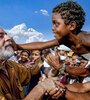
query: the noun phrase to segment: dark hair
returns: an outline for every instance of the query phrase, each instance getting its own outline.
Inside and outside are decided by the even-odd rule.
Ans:
[[[34,50],[38,50],[40,53],[41,56],[42,54],[42,50],[38,49],[34,49],[33,51],[32,49],[30,55]]]
[[[21,56],[23,52],[26,52],[28,55],[29,57],[30,53],[28,50],[22,50],[21,52]]]
[[[53,11],[51,12],[56,13],[60,13],[60,14],[63,20],[64,19],[65,20],[65,24],[68,25],[71,21],[75,21],[77,25],[76,31],[79,32],[84,24],[85,20],[85,13],[83,9],[77,2],[72,1],[69,1],[62,3],[53,8]]]

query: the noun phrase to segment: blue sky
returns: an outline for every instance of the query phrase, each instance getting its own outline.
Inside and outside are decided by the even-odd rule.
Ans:
[[[39,32],[43,33],[47,39],[51,39],[53,38],[52,29],[52,21],[51,23],[52,11],[53,7],[63,1],[67,1],[65,0],[0,0],[0,26],[4,28],[5,29],[10,29],[17,25],[24,23],[27,27],[28,28],[33,28]],[[90,7],[90,0],[75,0],[73,1],[77,1],[84,9],[86,13],[86,20],[85,24],[83,28],[85,29],[83,30],[87,30],[90,31],[90,11],[89,13]]]

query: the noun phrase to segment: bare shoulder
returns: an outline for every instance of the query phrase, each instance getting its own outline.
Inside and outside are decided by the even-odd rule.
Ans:
[[[80,37],[86,37],[90,36],[90,32],[82,31],[84,32],[81,32],[77,35]]]
[[[90,44],[90,32],[87,32],[83,31],[85,32],[80,32],[78,35],[78,36],[82,41],[83,42],[87,42],[88,43],[89,42]]]

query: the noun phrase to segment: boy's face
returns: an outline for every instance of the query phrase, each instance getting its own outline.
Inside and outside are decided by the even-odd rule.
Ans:
[[[67,25],[64,23],[64,19],[62,19],[60,14],[56,13],[53,13],[52,18],[52,22],[53,26],[52,24],[52,30],[55,35],[55,38],[59,40],[60,39],[68,34],[69,34],[69,25]]]

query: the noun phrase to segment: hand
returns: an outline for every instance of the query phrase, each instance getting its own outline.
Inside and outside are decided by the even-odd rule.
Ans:
[[[60,58],[57,52],[55,52],[55,57],[53,54],[49,53],[46,58],[49,64],[56,69],[57,69],[61,68],[63,63],[60,61]]]
[[[50,91],[49,95],[54,99],[58,99],[63,96],[64,96],[64,91],[65,90],[56,88],[54,89],[51,91]]]
[[[50,90],[54,89],[56,87],[54,81],[53,82],[52,78],[47,78],[42,81],[39,81],[38,85],[40,85],[46,92],[50,92]]]
[[[54,99],[58,99],[63,96],[64,96],[65,86],[63,85],[58,81],[54,82],[59,86],[56,88],[55,88],[49,92],[50,96]]]
[[[11,39],[12,45],[15,51],[17,51],[17,45],[13,39],[12,37]]]
[[[41,68],[43,64],[41,60],[41,59],[38,58],[35,62],[31,63],[30,62],[30,66],[32,74],[32,75],[36,75],[40,70],[40,68]]]
[[[42,58],[37,58],[39,59],[34,59],[31,64],[33,69],[34,68],[37,66],[40,68],[42,67],[43,63],[41,59]]]

